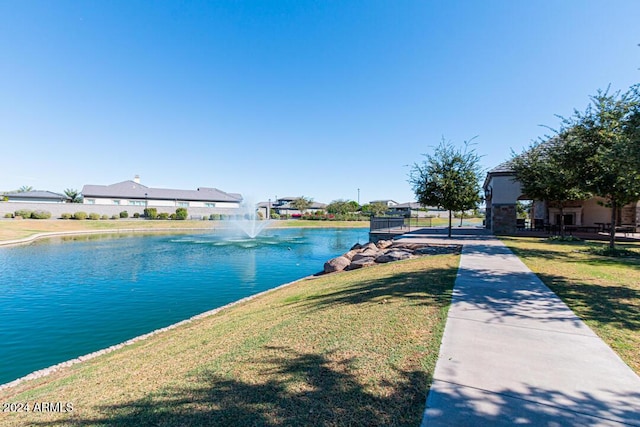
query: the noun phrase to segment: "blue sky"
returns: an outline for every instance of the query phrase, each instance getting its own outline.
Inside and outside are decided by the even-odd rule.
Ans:
[[[259,200],[284,196],[305,196],[324,203],[337,199],[357,199],[360,188],[360,203],[383,198],[404,202],[415,199],[407,179],[410,168],[444,138],[459,144],[473,137],[484,168],[492,168],[550,131],[540,125],[558,127],[560,116],[570,116],[575,108],[583,110],[598,89],[625,90],[640,80],[640,2],[634,0],[372,1],[57,1],[1,0],[0,7],[0,135],[1,147],[0,190],[13,190],[23,186],[61,192],[67,188],[81,189],[84,184],[112,184],[140,175],[143,184],[153,187],[180,188],[215,187]]]

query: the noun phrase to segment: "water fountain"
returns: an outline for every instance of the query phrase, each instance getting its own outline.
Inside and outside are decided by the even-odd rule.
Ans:
[[[257,213],[256,204],[245,200],[241,205],[237,212],[236,218],[230,220],[231,224],[248,236],[249,238],[254,239],[259,235],[261,231],[267,227],[272,222],[269,220],[265,220],[260,218]]]

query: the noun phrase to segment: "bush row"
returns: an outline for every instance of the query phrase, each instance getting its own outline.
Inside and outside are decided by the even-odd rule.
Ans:
[[[319,212],[320,213],[310,213],[297,216],[296,215],[292,216],[305,220],[333,221],[369,221],[370,217],[369,216],[349,214],[327,214]]]
[[[26,219],[47,219],[51,218],[51,213],[47,211],[41,210],[29,211],[31,210],[18,210],[13,213],[9,213],[5,214],[5,218],[14,218],[18,217]]]

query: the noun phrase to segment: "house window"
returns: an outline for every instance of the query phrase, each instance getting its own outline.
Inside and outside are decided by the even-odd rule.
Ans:
[[[129,205],[138,206],[145,206],[145,202],[144,201],[140,201],[133,200],[129,201]]]
[[[87,204],[91,204],[91,205],[95,204],[95,199],[85,199],[85,200]]]
[[[119,200],[113,200],[113,204],[116,205],[120,205],[121,203],[121,201]]]
[[[189,203],[187,202],[178,202],[177,205],[179,207],[189,207]]]
[[[215,208],[216,207],[216,203],[205,203],[205,207],[211,208]]]

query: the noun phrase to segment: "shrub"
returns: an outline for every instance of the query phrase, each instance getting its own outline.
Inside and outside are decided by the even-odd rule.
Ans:
[[[14,212],[14,216],[17,217],[19,216],[20,217],[27,219],[27,218],[31,218],[33,212],[29,210],[23,209],[22,210],[18,210]]]
[[[546,240],[550,242],[580,242],[583,240],[579,238],[574,236],[552,236],[546,239]]]
[[[73,216],[73,219],[80,220],[85,220],[87,217],[88,216],[86,212],[80,211],[76,212],[75,212]]]
[[[14,218],[14,214],[12,213],[6,213],[4,216],[4,218]]]
[[[109,218],[109,216],[105,214],[104,214],[99,218],[102,220],[108,220]]]
[[[128,218],[129,216],[128,212],[126,210],[121,212],[120,211],[119,216],[121,218]]]
[[[186,219],[188,215],[187,209],[183,208],[177,208],[176,211],[176,220],[186,220]]]
[[[169,217],[171,220],[175,220],[176,219],[176,215],[175,213],[171,213]]]
[[[36,219],[47,219],[51,218],[51,213],[47,211],[43,210],[36,210],[31,214],[31,218]]]
[[[114,214],[114,215],[111,216],[112,221],[113,220],[116,220],[120,218],[119,216]]]
[[[144,211],[144,217],[148,219],[156,219],[158,214],[157,213],[157,209],[155,208],[145,208]]]
[[[158,214],[158,219],[163,220],[167,220],[169,218],[169,214],[165,212],[163,212]]]
[[[100,215],[97,213],[90,213],[89,215],[89,219],[92,220],[98,220],[100,219]]]
[[[640,258],[640,252],[637,252],[631,249],[621,248],[611,248],[607,246],[603,246],[599,247],[589,247],[586,252],[596,255],[609,257],[624,258]]]
[[[270,219],[276,219],[274,220],[280,219],[280,214],[273,212],[272,212],[270,217],[272,218]]]
[[[211,214],[209,217],[210,220],[220,220],[220,214]]]
[[[60,218],[62,219],[66,219],[67,220],[73,218],[73,215],[70,213],[63,213]]]
[[[133,218],[140,218],[140,214],[137,212],[133,214]]]

